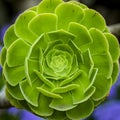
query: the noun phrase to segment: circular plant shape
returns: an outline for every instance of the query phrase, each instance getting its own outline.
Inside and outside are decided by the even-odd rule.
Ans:
[[[4,46],[1,53],[1,64],[3,68],[3,74],[6,84],[6,93],[9,100],[11,104],[19,108],[27,109],[37,115],[50,120],[75,120],[84,118],[90,115],[98,104],[105,99],[105,98],[109,93],[111,87],[115,82],[117,78],[119,70],[118,60],[119,58],[119,45],[117,40],[115,36],[111,34],[107,28],[104,18],[97,12],[80,3],[74,1],[66,2],[59,0],[42,0],[40,4],[27,10],[21,14],[19,16],[13,25],[9,27],[5,34],[4,39]]]

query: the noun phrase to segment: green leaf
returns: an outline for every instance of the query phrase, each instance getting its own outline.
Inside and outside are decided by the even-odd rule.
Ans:
[[[70,32],[75,35],[76,35],[75,41],[74,39],[73,41],[76,45],[77,47],[83,51],[85,51],[93,40],[92,39],[89,32],[86,27],[77,23],[73,22],[72,21],[69,25],[69,29],[68,27],[69,32]]]
[[[62,99],[62,96],[58,94],[56,94],[52,92],[50,87],[49,87],[44,84],[45,85],[40,86],[42,87],[37,87],[37,90],[45,96],[52,98],[59,99],[57,98]]]
[[[113,65],[112,78],[112,83],[113,85],[116,81],[119,74],[119,61],[115,62],[114,61]]]
[[[75,105],[73,105],[72,97],[70,93],[71,92],[68,92],[60,95],[64,98],[60,99],[53,99],[49,106],[49,107],[59,111],[66,111],[71,109],[77,106]]]
[[[3,68],[4,65],[6,60],[6,57],[7,51],[5,47],[3,47],[0,54],[0,66],[1,64]]]
[[[37,38],[37,34],[36,36],[33,32],[30,31],[32,30],[29,30],[28,25],[32,18],[34,18],[36,16],[36,12],[35,12],[31,10],[28,10],[26,11],[20,15],[17,19],[15,23],[15,31],[16,35],[27,42],[32,44],[36,39]]]
[[[38,105],[39,92],[36,88],[36,87],[41,86],[41,82],[37,79],[34,79],[33,83],[32,81],[32,86],[30,86],[27,80],[24,80],[20,82],[20,89],[22,93],[22,94],[27,102],[31,104],[32,105],[37,107]]]
[[[106,54],[97,55],[93,55],[92,58],[93,59],[95,68],[98,68],[98,74],[100,75],[107,76],[105,77],[110,78],[112,73],[113,67],[113,63],[110,53],[104,53]]]
[[[42,0],[38,6],[37,12],[40,14],[41,13],[54,13],[55,8],[61,3],[64,1],[61,0],[43,0],[43,2]]]
[[[38,115],[40,116],[44,116],[44,117],[52,115],[54,111],[53,109],[49,107],[49,105],[51,101],[51,99],[46,97],[47,96],[45,96],[41,94],[40,95],[38,102],[38,107],[33,106],[29,104],[28,104],[32,111]]]
[[[11,96],[15,99],[20,100],[24,100],[24,98],[20,90],[19,85],[19,84],[16,86],[12,86],[8,84],[7,85],[7,90]]]
[[[7,54],[6,59],[8,66],[13,67],[21,65],[24,65],[25,59],[26,55],[27,56],[30,46],[23,41],[24,40],[19,39],[15,41],[7,50]]]
[[[113,35],[109,33],[105,33],[104,35],[105,35],[108,41],[109,45],[109,50],[112,57],[113,61],[114,62],[118,60],[120,55],[120,51],[119,44],[117,38]]]
[[[77,72],[70,77],[64,80],[60,83],[60,86],[64,86],[64,85],[69,83],[73,81],[75,80],[73,79],[76,79],[82,72],[83,71],[79,70]]]
[[[79,88],[77,88],[71,92],[72,94],[73,104],[79,104],[84,102],[91,98],[91,97],[94,93],[96,89],[94,86],[93,88],[93,86],[88,89],[86,89],[88,90],[84,92],[84,88],[83,90],[82,85],[80,85]]]
[[[30,48],[29,52],[27,57],[33,60],[38,60],[42,58],[39,58],[43,56],[42,53],[42,49],[44,51],[47,47],[48,44],[46,39],[45,38],[46,34],[41,35],[35,42],[34,42]]]
[[[112,83],[112,79],[111,78],[107,78],[102,75],[97,75],[97,76],[95,80],[94,85],[96,88],[96,90],[94,94],[93,95],[93,99],[96,100],[94,101],[99,100],[105,97],[109,94]]]
[[[92,101],[90,100],[89,100],[85,102],[80,104],[76,107],[66,112],[67,117],[73,120],[76,120],[77,118],[77,120],[88,117],[93,111],[94,107],[94,105]]]
[[[10,95],[8,91],[7,90],[6,88],[6,95],[8,100],[10,101],[11,105],[16,106],[16,107],[21,109],[22,108],[24,107],[20,104],[20,102]]]
[[[63,87],[57,87],[52,90],[54,93],[65,93],[75,89],[80,86],[76,84],[69,84],[71,85],[67,85]]]
[[[55,11],[56,15],[57,13],[58,19],[58,26],[57,24],[58,27],[56,28],[61,29],[67,30],[68,28],[69,23],[72,22],[80,22],[84,15],[84,13],[82,9],[78,5],[71,3],[67,2],[69,3],[62,3],[58,6],[57,7]]]
[[[90,46],[89,48],[92,55],[100,54],[107,53],[105,52],[109,51],[109,45],[107,40],[103,33],[101,31],[94,28],[90,29],[89,31],[93,40],[93,42]]]
[[[82,57],[83,63],[82,63],[79,65],[80,69],[87,73],[89,77],[94,66],[94,62],[93,62],[91,54],[89,49],[87,50],[86,51],[82,53]]]
[[[102,31],[105,29],[106,25],[104,18],[96,11],[92,9],[85,9],[84,12],[85,16],[84,17],[80,23],[85,26],[89,29],[92,28],[96,28]]]
[[[66,120],[66,113],[64,111],[60,111],[54,110],[54,113],[49,117],[47,118],[50,120],[58,120],[56,119],[62,120]],[[68,119],[67,118],[67,120],[68,120]]]
[[[78,5],[83,9],[87,9],[88,7],[86,5],[76,1],[69,1],[70,3]]]
[[[37,60],[33,60],[26,58],[25,63],[25,70],[27,79],[30,85],[32,84],[32,82],[35,78],[39,78],[36,76],[35,70],[39,70],[39,61]]]
[[[35,70],[36,75],[37,75],[42,82],[52,88],[54,88],[55,87],[53,83],[45,78],[39,71]]]
[[[14,41],[18,39],[18,38],[15,33],[14,29],[14,25],[11,25],[7,30],[5,33],[4,38],[4,44],[6,48],[10,48],[9,47]]]
[[[68,43],[69,40],[74,40],[76,36],[73,34],[69,32],[62,29],[60,30],[55,31],[51,32],[48,32],[47,35],[48,35],[50,40],[52,41],[56,40],[60,40],[64,43]]]
[[[52,31],[56,30],[57,25],[56,27],[57,23],[57,16],[55,14],[47,13],[43,13],[45,14],[40,14],[36,16],[30,21],[29,25],[29,29],[33,32],[39,36],[43,33]]]
[[[8,63],[5,63],[5,65],[3,69],[3,71],[6,81],[12,86],[16,86],[19,82],[25,78],[25,75],[24,66],[10,67],[6,64]]]

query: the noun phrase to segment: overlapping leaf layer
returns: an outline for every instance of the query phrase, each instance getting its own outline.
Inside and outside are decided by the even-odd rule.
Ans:
[[[43,0],[39,5],[34,7],[27,10],[18,17],[14,25],[11,26],[7,31],[4,37],[4,47],[1,54],[1,62],[3,69],[3,73],[5,81],[6,81],[7,89],[6,88],[8,98],[13,105],[19,108],[23,108],[28,110],[38,115],[51,120],[78,120],[82,118],[89,116],[97,105],[108,95],[111,87],[115,82],[117,78],[119,69],[118,61],[119,55],[119,45],[116,38],[111,34],[107,28],[103,17],[97,12],[80,3],[72,1],[70,2],[64,2],[61,0]]]

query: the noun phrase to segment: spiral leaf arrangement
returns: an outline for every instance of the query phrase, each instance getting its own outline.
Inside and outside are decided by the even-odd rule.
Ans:
[[[6,32],[4,39],[4,46],[1,53],[1,64],[3,68],[3,75],[6,82],[6,93],[9,100],[15,107],[26,109],[44,118],[48,118],[50,120],[75,120],[87,117],[92,113],[94,109],[109,93],[111,87],[115,82],[117,78],[119,69],[118,61],[119,57],[119,45],[115,36],[111,34],[107,28],[104,18],[97,12],[80,3],[73,1],[68,2],[64,2],[61,0],[42,0],[39,5],[29,9],[24,12],[18,17],[16,21]]]

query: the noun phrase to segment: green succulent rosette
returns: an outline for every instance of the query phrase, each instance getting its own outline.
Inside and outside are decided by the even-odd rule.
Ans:
[[[119,45],[117,40],[115,36],[111,34],[107,28],[104,18],[97,12],[80,3],[74,1],[66,2],[59,0],[44,0],[40,2],[40,4],[27,10],[20,15],[12,26],[8,28],[4,37],[4,46],[1,53],[1,64],[3,68],[3,75],[6,82],[6,93],[9,100],[15,107],[26,109],[44,118],[48,118],[50,120],[77,120],[84,118],[88,116],[92,113],[94,109],[109,93],[111,87],[115,82],[117,78],[119,71],[119,65],[118,61],[119,57]]]

